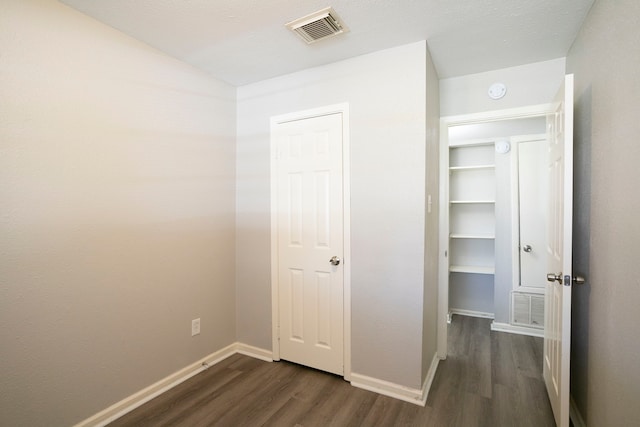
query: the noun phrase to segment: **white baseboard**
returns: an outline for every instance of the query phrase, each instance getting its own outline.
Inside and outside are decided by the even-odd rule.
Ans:
[[[572,422],[574,427],[586,427],[586,424],[576,404],[572,395],[570,395],[570,418]]]
[[[491,323],[491,331],[504,332],[525,335],[544,338],[544,330],[542,329],[531,328],[496,322],[495,321]]]
[[[268,362],[273,362],[273,351],[263,349],[245,344],[241,343],[235,343],[235,352]]]
[[[423,385],[422,392],[421,406],[425,406],[428,396],[431,387],[439,364],[440,359],[436,353],[434,355],[426,377]]]
[[[390,382],[352,372],[351,377],[351,385],[355,387],[363,389],[421,406],[425,406],[426,397],[423,402],[423,390],[411,388]]]
[[[460,315],[472,317],[485,318],[494,319],[495,316],[494,313],[483,312],[470,310],[451,308],[449,311],[449,317],[450,319],[452,315]]]
[[[75,425],[74,427],[103,427],[183,382],[190,378],[236,353],[242,354],[262,360],[272,362],[272,354],[270,351],[236,342],[201,359],[147,387],[116,403],[107,408]]]

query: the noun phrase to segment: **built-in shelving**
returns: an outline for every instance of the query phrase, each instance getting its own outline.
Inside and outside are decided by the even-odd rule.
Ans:
[[[449,272],[454,273],[490,275],[495,274],[495,198],[496,192],[494,147],[493,140],[482,139],[456,143],[449,146],[449,252]],[[455,280],[449,280],[455,286]]]

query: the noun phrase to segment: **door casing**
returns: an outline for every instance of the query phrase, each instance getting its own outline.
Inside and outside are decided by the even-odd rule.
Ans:
[[[350,160],[349,103],[342,103],[322,107],[275,116],[271,118],[270,151],[270,161],[271,173],[270,177],[271,203],[271,279],[272,301],[272,334],[273,360],[280,360],[279,321],[279,298],[278,267],[279,263],[278,250],[278,218],[276,214],[278,207],[277,167],[277,146],[274,134],[274,127],[283,123],[333,114],[342,114],[342,145],[343,219],[343,310],[343,322],[344,333],[343,354],[344,378],[349,382],[351,378],[351,272],[350,263],[351,259],[350,230]]]

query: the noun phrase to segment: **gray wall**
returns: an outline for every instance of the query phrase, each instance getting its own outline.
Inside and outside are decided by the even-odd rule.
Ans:
[[[623,426],[640,425],[640,342],[638,338],[640,289],[640,278],[637,267],[640,256],[640,223],[639,219],[640,206],[638,164],[640,157],[640,106],[640,83],[638,79],[640,68],[640,3],[635,0],[600,0],[595,3],[567,57],[567,71],[575,74],[575,179],[574,222],[574,271],[587,277],[587,284],[573,289],[571,377],[571,392],[580,412],[589,426]]]
[[[422,372],[423,303],[425,248],[426,71],[426,42],[419,42],[241,87],[238,91],[237,204],[237,334],[240,341],[262,348],[271,349],[271,333],[269,147],[270,117],[277,115],[344,102],[350,103],[351,163],[351,260],[344,260],[351,266],[352,324],[352,372],[420,389]]]
[[[423,314],[422,381],[427,376],[429,368],[437,350],[437,309],[438,291],[439,205],[439,124],[440,120],[439,95],[439,80],[429,52],[426,47],[426,127],[426,187],[426,201],[431,195],[431,203],[430,214],[427,209],[425,232],[425,241]]]
[[[141,389],[235,341],[234,244],[235,89],[54,1],[2,0],[0,10],[0,426],[71,426]],[[192,339],[190,332],[191,319],[199,317],[202,322],[202,334]]]

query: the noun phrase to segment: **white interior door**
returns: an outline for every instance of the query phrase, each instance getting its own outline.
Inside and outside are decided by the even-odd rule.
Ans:
[[[539,140],[521,141],[518,145],[518,183],[520,247],[520,286],[543,291],[545,286],[545,279],[547,271],[546,239],[547,235],[547,204],[548,196],[547,167],[548,146],[547,139]]]
[[[343,315],[344,311],[343,236],[342,115],[338,113],[277,124],[273,130],[277,146],[277,221],[279,341],[281,358],[318,369],[343,375]]]
[[[569,387],[571,306],[572,266],[572,208],[573,190],[572,186],[573,170],[573,75],[568,75],[555,100],[557,106],[555,114],[549,116],[548,122],[549,140],[549,208],[548,269],[549,275],[545,295],[545,324],[543,374],[557,426],[562,427],[569,427]]]

